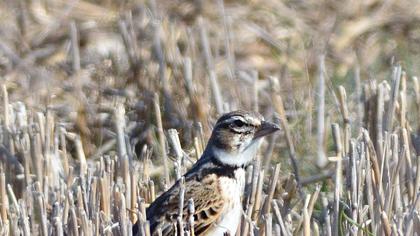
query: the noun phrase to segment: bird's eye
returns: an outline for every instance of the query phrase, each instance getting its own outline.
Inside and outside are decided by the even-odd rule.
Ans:
[[[243,121],[239,120],[235,120],[234,123],[236,127],[241,127],[245,125],[245,123]]]

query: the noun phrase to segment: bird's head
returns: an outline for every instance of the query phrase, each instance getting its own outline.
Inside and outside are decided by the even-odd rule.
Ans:
[[[223,164],[231,166],[244,166],[251,162],[253,157],[255,156],[262,138],[267,135],[275,132],[280,129],[278,125],[270,122],[264,121],[264,119],[259,113],[239,110],[222,115],[218,120],[214,128],[207,148],[211,148],[216,159]]]

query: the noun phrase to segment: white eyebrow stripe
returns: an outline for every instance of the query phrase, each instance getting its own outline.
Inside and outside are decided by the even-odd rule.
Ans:
[[[250,117],[237,116],[233,116],[217,124],[219,125],[232,123],[236,120],[240,120],[248,126],[249,125],[254,126],[258,126],[262,123],[261,122],[258,118]]]
[[[232,117],[227,119],[222,122],[221,123],[221,124],[230,123],[236,120],[240,120],[245,123],[247,123],[245,119],[241,116],[234,116]]]

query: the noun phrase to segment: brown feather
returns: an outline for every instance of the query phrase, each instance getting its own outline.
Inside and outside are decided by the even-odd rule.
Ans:
[[[193,199],[195,208],[194,218],[195,220],[194,224],[195,234],[199,235],[206,232],[210,227],[219,217],[223,210],[224,203],[225,203],[219,188],[216,174],[210,174],[198,180],[195,176],[192,176],[185,181],[185,188],[183,216],[183,220],[186,222],[188,217],[187,204],[189,199]],[[178,216],[179,196],[180,186],[178,181],[175,185],[157,199],[149,208],[147,213],[153,230],[152,235],[157,235],[157,228],[161,228],[163,235],[174,235],[176,228],[176,224],[175,223]],[[157,206],[153,206],[154,203]]]

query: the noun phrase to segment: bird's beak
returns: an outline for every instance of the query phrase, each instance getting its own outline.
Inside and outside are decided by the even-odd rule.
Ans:
[[[261,125],[256,132],[253,139],[257,139],[265,136],[275,132],[281,129],[280,128],[277,124],[275,124],[270,122],[264,121],[262,121]]]

